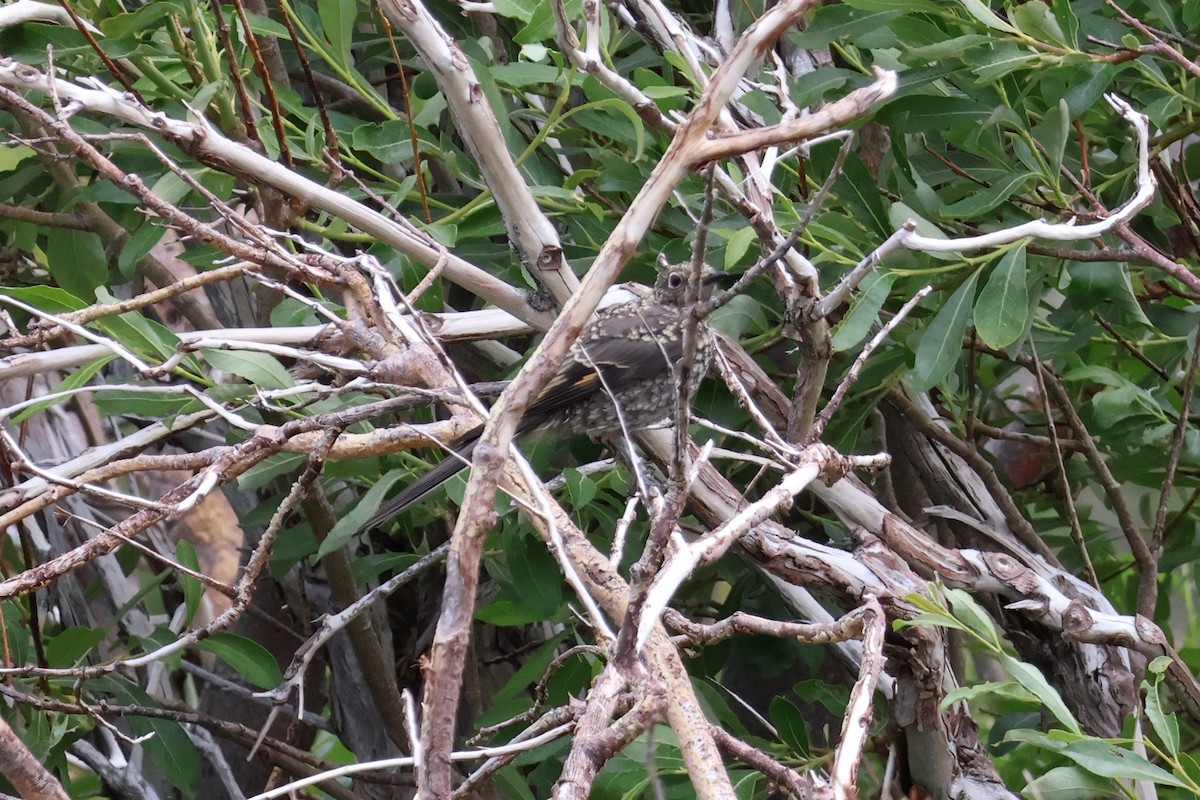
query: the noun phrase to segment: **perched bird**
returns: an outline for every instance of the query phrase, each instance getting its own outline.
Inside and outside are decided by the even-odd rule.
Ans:
[[[678,393],[675,365],[683,359],[684,333],[688,318],[685,309],[691,266],[686,263],[668,266],[661,272],[651,293],[636,300],[600,310],[582,331],[561,369],[527,410],[517,428],[517,434],[537,431],[600,435],[643,429],[665,420],[673,410]],[[364,528],[376,527],[416,502],[467,466],[484,427],[479,424],[452,444],[454,453],[382,506]],[[701,382],[711,361],[712,337],[707,318],[698,321],[694,361],[685,390],[689,399]],[[713,284],[726,276],[705,265],[700,278],[700,302],[710,297]]]

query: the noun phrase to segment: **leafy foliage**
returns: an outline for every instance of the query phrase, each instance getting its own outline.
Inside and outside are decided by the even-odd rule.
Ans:
[[[613,653],[555,557],[583,544],[551,545],[518,504],[502,498],[484,547],[479,597],[446,597],[435,553],[452,536],[463,480],[379,531],[360,531],[388,494],[428,468],[411,428],[453,436],[432,406],[462,409],[448,393],[416,390],[449,364],[474,383],[511,378],[556,298],[552,273],[514,232],[511,188],[494,182],[438,70],[471,69],[470,99],[496,115],[484,146],[507,155],[528,192],[527,212],[548,221],[565,274],[585,275],[661,162],[730,46],[709,7],[630,1],[586,24],[587,3],[563,4],[573,38],[557,29],[554,3],[425,4],[458,49],[439,67],[378,6],[321,0],[265,7],[158,0],[137,6],[108,1],[76,10],[89,35],[56,17],[1,28],[0,208],[4,442],[3,647],[9,674],[2,717],[74,797],[123,790],[92,753],[119,747],[156,789],[192,798],[216,791],[223,770],[249,795],[266,787],[269,766],[300,776],[409,749],[400,719],[379,698],[420,689],[441,603],[475,602],[473,652],[461,718],[422,721],[502,744],[540,715],[588,701]],[[1197,795],[1197,513],[1200,437],[1194,424],[1200,211],[1195,196],[1199,2],[845,0],[815,7],[738,86],[730,124],[759,129],[801,116],[896,71],[898,91],[849,125],[856,139],[764,148],[722,162],[714,190],[697,169],[680,182],[630,258],[625,278],[649,283],[659,258],[684,262],[701,241],[707,262],[742,275],[795,228],[792,268],[770,267],[713,316],[763,377],[754,414],[716,379],[697,393],[694,439],[715,441],[720,477],[751,502],[766,495],[785,456],[740,437],[805,443],[800,399],[815,374],[830,397],[881,325],[891,332],[869,356],[821,440],[845,453],[892,452],[895,463],[857,497],[928,534],[925,548],[871,556],[893,523],[871,530],[818,488],[753,532],[777,545],[701,566],[670,601],[687,618],[712,622],[742,612],[778,621],[803,615],[787,587],[812,591],[835,616],[878,594],[889,618],[885,672],[928,691],[934,716],[962,713],[994,781],[1036,797],[1131,796],[1136,781],[1174,797]],[[834,771],[862,652],[747,632],[680,650],[708,722],[762,757],[729,756],[728,778],[740,798],[768,798],[790,776]],[[521,445],[583,536],[627,581],[652,536],[656,511],[627,515],[637,479],[593,442],[539,440]],[[1088,242],[1029,238],[957,253],[894,249],[828,317],[810,325],[806,310],[904,226],[940,240],[1002,231],[1036,218],[1059,224],[1104,220],[1138,191],[1138,138],[1104,95],[1121,95],[1149,118],[1156,199],[1130,222]],[[644,720],[595,776],[591,797],[700,796],[680,731]],[[270,174],[214,157],[205,144],[48,94],[13,70],[16,63],[83,87],[95,80],[172,122],[203,122],[311,184],[284,191]],[[501,339],[508,347],[447,340],[444,363],[418,337],[399,347],[388,280],[414,295],[408,321],[444,333],[487,304],[524,314],[464,338]],[[895,697],[869,691],[875,711],[857,780],[861,794],[882,795],[887,758],[919,724]],[[574,750],[562,737],[517,756],[488,779],[504,797],[550,796]],[[395,577],[394,593],[292,671],[287,669],[315,622]],[[1098,645],[1130,691],[1092,709],[1082,647]],[[244,765],[275,691],[308,712],[291,733],[271,727],[262,764]],[[322,187],[404,226],[417,244],[406,249],[325,198]],[[1001,554],[1044,579],[1016,598],[985,555]],[[679,522],[689,536],[711,532],[734,514],[696,500]],[[937,792],[962,775],[924,774],[917,756],[897,785]],[[721,3],[740,37],[766,8]],[[616,708],[636,724],[633,682]],[[1077,602],[1095,626],[1067,632]],[[183,212],[196,228],[149,206],[153,198]],[[214,760],[198,729],[220,740],[226,761]],[[1132,624],[1136,613],[1166,637],[1160,643]],[[899,310],[928,285],[932,291],[905,317]],[[765,411],[773,391],[796,407]],[[953,670],[920,685],[920,668]]]

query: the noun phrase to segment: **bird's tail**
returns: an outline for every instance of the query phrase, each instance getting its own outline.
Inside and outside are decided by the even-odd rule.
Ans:
[[[473,453],[482,433],[482,426],[478,426],[465,434],[456,442],[453,452],[449,453],[438,465],[383,504],[373,517],[363,526],[363,530],[370,530],[385,523],[435,490],[459,472],[469,466]]]

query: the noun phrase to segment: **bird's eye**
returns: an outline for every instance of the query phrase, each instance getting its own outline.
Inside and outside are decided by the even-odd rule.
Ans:
[[[671,288],[679,288],[683,283],[683,276],[677,272],[669,276],[668,281],[668,286]]]

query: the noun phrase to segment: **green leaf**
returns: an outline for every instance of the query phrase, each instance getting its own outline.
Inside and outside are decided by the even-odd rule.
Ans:
[[[913,376],[913,389],[919,392],[926,391],[943,381],[951,372],[961,352],[964,337],[970,320],[976,284],[980,272],[974,270],[963,282],[934,317],[918,345]]]
[[[47,664],[52,667],[67,668],[77,666],[88,653],[105,639],[106,633],[103,628],[72,627],[64,630],[47,640],[45,644],[45,652]]]
[[[105,356],[85,364],[71,373],[56,386],[51,393],[58,393],[78,388],[88,384],[93,376],[105,365],[113,360],[116,356]],[[12,424],[17,425],[36,414],[48,408],[67,402],[69,398],[64,398],[49,400],[31,405],[12,417]]]
[[[26,662],[36,658],[23,604],[16,602],[0,603],[0,623],[8,633],[8,661],[13,664]]]
[[[146,256],[163,237],[168,229],[148,219],[138,228],[136,232],[125,241],[117,260],[117,269],[123,279],[130,279],[133,275],[134,269],[141,259]]]
[[[501,769],[496,773],[495,782],[497,787],[500,791],[499,796],[516,800],[535,800],[535,795],[531,790],[527,779],[515,766],[511,765]]]
[[[1185,0],[1182,6],[1182,19],[1185,26],[1190,29],[1193,29],[1200,25],[1200,0]],[[1067,0],[1059,0],[1059,2],[1067,2]]]
[[[169,15],[184,13],[184,8],[173,0],[165,0],[144,5],[132,13],[118,14],[106,19],[101,20],[97,23],[107,37],[115,39],[155,28],[161,28],[166,24],[162,21]]]
[[[1168,126],[1171,119],[1178,115],[1183,109],[1183,100],[1176,94],[1162,97],[1146,106],[1142,111],[1148,116],[1152,124],[1156,127],[1164,128]]]
[[[1099,739],[1087,738],[1070,743],[1060,752],[1088,771],[1102,777],[1127,780],[1142,780],[1182,788],[1187,787],[1186,783],[1170,773],[1151,763],[1142,756],[1132,751]]]
[[[291,475],[309,460],[305,455],[297,453],[281,453],[269,457],[249,469],[238,477],[237,482],[239,489],[246,490],[261,488],[273,479],[282,475]]]
[[[527,656],[515,672],[493,696],[493,700],[509,700],[517,697],[543,678],[549,665],[558,655],[559,647],[568,635],[566,630],[552,637],[537,648],[531,655]]]
[[[912,48],[908,53],[909,60],[925,62],[930,61],[937,61],[949,58],[961,58],[969,49],[984,45],[991,46],[995,41],[991,36],[975,33],[944,39],[938,39],[924,46]],[[943,97],[930,97],[920,98],[926,101],[956,101],[963,98]]]
[[[958,687],[948,692],[939,705],[939,710],[944,711],[957,702],[971,700],[978,697],[991,695],[1029,703],[1038,704],[1039,700],[1019,683],[1015,681],[1006,681],[1002,682],[990,682]]]
[[[753,242],[757,240],[757,235],[752,227],[748,226],[740,229],[728,237],[725,254],[724,267],[727,271],[739,263]]]
[[[906,595],[904,599],[918,609],[926,612],[938,614],[949,614],[949,609],[941,602],[941,587],[935,583],[929,583],[926,588],[926,593],[914,592]]]
[[[794,684],[792,690],[794,694],[809,703],[818,703],[834,716],[839,717],[844,714],[850,699],[850,689],[845,686],[838,686],[832,685],[818,679],[805,679]]]
[[[165,776],[172,785],[189,797],[194,796],[196,785],[200,777],[200,761],[194,745],[179,723],[171,720],[131,715],[125,720],[135,736],[141,737],[153,734],[141,744],[150,762],[156,770]],[[120,676],[108,675],[90,681],[88,685],[94,691],[111,695],[118,704],[158,707],[153,699],[137,686]]]
[[[266,389],[283,389],[293,385],[292,378],[275,357],[268,354],[244,350],[222,350],[214,348],[208,348],[201,350],[205,358],[214,368],[241,377],[255,386]]]
[[[568,493],[573,507],[581,510],[591,503],[597,493],[597,483],[574,468],[567,468],[563,473]]]
[[[1075,76],[1065,96],[1068,107],[1069,118],[1073,119],[1081,116],[1098,101],[1100,97],[1108,88],[1117,74],[1123,68],[1109,64],[1086,63],[1078,66]]]
[[[860,285],[857,298],[849,311],[838,324],[833,335],[833,347],[839,351],[846,351],[865,339],[878,318],[879,312],[887,298],[897,277],[895,273],[874,270]]]
[[[1178,3],[1174,0],[1145,0],[1145,4],[1151,9],[1151,16],[1146,21],[1152,23],[1155,19],[1164,27],[1173,33],[1179,33],[1176,24],[1176,16],[1175,11]]]
[[[757,334],[765,332],[770,326],[762,305],[756,298],[743,294],[734,297],[731,301],[713,312],[711,319],[713,326],[737,340],[747,334]]]
[[[980,293],[974,308],[974,322],[980,338],[991,347],[1002,349],[1016,341],[1023,333],[1027,324],[1030,307],[1026,269],[1026,247],[1024,242],[1006,252],[998,262]]]
[[[934,627],[943,627],[962,631],[967,634],[970,629],[964,624],[955,618],[944,613],[932,612],[926,612],[917,615],[908,620],[897,620],[895,624],[896,628],[929,626]]]
[[[1069,110],[1065,99],[1060,99],[1057,105],[1047,111],[1040,123],[1033,129],[1032,134],[1045,148],[1052,174],[1047,176],[1047,180],[1058,182],[1066,145],[1070,136],[1070,125]]]
[[[1098,426],[1103,430],[1119,427],[1135,413],[1157,417],[1161,422],[1170,423],[1153,395],[1114,370],[1096,365],[1086,365],[1064,372],[1064,379],[1073,382],[1091,382],[1104,384],[1105,388],[1091,396],[1091,402]]]
[[[730,768],[729,773],[737,800],[753,800],[763,795],[758,791],[759,785],[767,779],[761,773],[751,770],[739,770],[735,768]]]
[[[257,36],[263,36],[287,40],[289,37],[289,33],[285,25],[267,17],[246,10],[246,17],[252,32]],[[152,5],[159,5],[163,0],[159,0]]]
[[[959,589],[948,588],[943,590],[945,595],[952,607],[955,617],[963,622],[983,640],[995,649],[1000,649],[1000,642],[992,620],[985,610],[979,605],[969,593]]]
[[[1054,768],[1031,781],[1022,792],[1022,796],[1047,800],[1087,800],[1098,797],[1108,797],[1116,795],[1112,781],[1093,774],[1076,766],[1063,766]]]
[[[47,313],[54,314],[80,310],[89,304],[62,288],[50,286],[34,286],[32,287],[6,287],[0,288],[0,296],[10,296]]]
[[[153,360],[163,361],[175,355],[180,344],[180,339],[176,334],[160,323],[149,318],[138,312],[131,311],[115,316],[100,318],[94,323],[96,327],[138,355]],[[112,295],[105,286],[96,290],[97,300],[107,303],[117,302],[117,298]],[[198,367],[198,362],[193,362],[193,368]]]
[[[800,106],[817,104],[824,99],[829,92],[841,91],[857,77],[856,73],[850,70],[839,69],[834,67],[829,67],[812,71],[799,76],[790,82],[792,102]]]
[[[982,83],[992,83],[1010,74],[1027,67],[1032,67],[1041,57],[1013,44],[1003,43],[983,52],[972,63],[972,69]]]
[[[915,231],[919,234],[933,238],[944,239],[949,237],[937,226],[931,222],[906,203],[898,201],[891,204],[888,209],[888,219],[893,228],[899,228],[911,221],[915,224]]]
[[[557,84],[563,71],[553,64],[547,64],[524,62],[512,62],[514,63],[495,65],[490,68],[492,76],[498,83],[519,88],[547,84]]]
[[[975,19],[991,29],[1009,33],[1018,33],[1015,28],[992,11],[983,0],[959,0],[970,15]]]
[[[533,9],[529,16],[529,23],[517,33],[513,38],[516,43],[523,45],[533,44],[541,42],[554,37],[555,25],[550,3],[533,0],[516,0],[517,3],[531,3]],[[567,19],[579,19],[582,13],[582,0],[566,0],[565,5],[567,9]],[[502,0],[510,3],[514,0]]]
[[[106,284],[108,275],[107,259],[101,239],[96,233],[68,230],[56,230],[47,240],[45,250],[48,270],[57,284],[74,296],[88,300],[94,297],[96,288]]]
[[[1082,311],[1099,311],[1109,321],[1115,323],[1138,324],[1148,328],[1153,327],[1142,308],[1134,291],[1128,264],[1116,262],[1068,262],[1065,276],[1069,281],[1063,288],[1071,302]]]
[[[1163,708],[1160,693],[1161,682],[1156,680],[1153,684],[1145,680],[1142,687],[1145,692],[1145,713],[1167,753],[1174,758],[1178,758],[1180,747],[1180,733],[1178,721],[1174,714],[1167,714]]]
[[[199,407],[198,401],[191,397],[178,393],[146,391],[141,392],[119,389],[111,389],[96,393],[94,400],[95,404],[111,416],[134,415],[158,419],[174,417],[190,407]]]
[[[800,47],[813,49],[827,46],[834,42],[849,42],[859,37],[887,28],[888,24],[900,16],[900,12],[884,10],[865,10],[842,5],[821,5],[813,11],[805,31],[791,36],[790,40]]]
[[[351,574],[355,584],[359,586],[367,586],[384,572],[392,572],[399,574],[419,560],[422,556],[412,553],[381,553],[353,558],[351,564]]]
[[[1060,46],[1068,46],[1068,41],[1055,16],[1048,5],[1040,0],[1030,0],[1012,8],[1011,20],[1019,30],[1027,35],[1040,41]]]
[[[279,685],[283,679],[283,674],[274,657],[264,646],[249,638],[228,632],[219,632],[199,642],[198,647],[217,656],[223,660],[248,682],[262,689],[270,689]]]
[[[1034,173],[1026,171],[1007,176],[1004,180],[995,182],[991,187],[971,194],[957,202],[945,207],[944,214],[956,218],[973,219],[989,212],[1011,198],[1018,188],[1025,184]]]
[[[538,0],[496,0],[495,5],[497,13],[504,17],[517,19],[524,23],[529,23],[534,13],[541,4]]]
[[[359,125],[352,130],[349,137],[350,142],[353,147],[367,152],[386,163],[403,163],[413,160],[413,149],[408,122],[404,120],[386,120],[379,122],[370,122]]]
[[[0,146],[0,173],[10,172],[14,170],[24,161],[36,155],[36,151],[29,147],[22,145],[15,145],[5,144]]]
[[[353,41],[354,27],[357,11],[357,3],[340,0],[317,0],[317,6],[324,34],[331,46],[332,54],[341,65],[350,65],[350,52]]]
[[[198,578],[183,572],[176,572],[176,578],[183,590],[188,624],[194,619],[203,594],[203,587]],[[194,545],[189,540],[181,539],[176,546],[176,559],[179,564],[195,572],[200,573],[200,566],[197,552]]]
[[[400,479],[412,473],[406,470],[391,470],[382,476],[350,511],[340,516],[334,527],[321,543],[316,555],[317,560],[345,545],[378,510],[391,487]]]
[[[689,95],[691,91],[688,87],[660,85],[643,87],[642,91],[648,98],[656,100],[667,99]]]
[[[811,747],[807,724],[801,711],[788,698],[781,696],[776,696],[770,704],[769,715],[772,724],[778,732],[781,741],[787,745],[796,753],[807,758],[811,752]]]
[[[152,194],[169,204],[176,205],[191,191],[191,186],[184,178],[174,172],[168,171],[156,180],[149,188]],[[195,107],[203,107],[198,102]],[[202,104],[207,106],[207,100]]]
[[[1037,668],[1002,652],[999,657],[1003,666],[1019,683],[1040,700],[1055,718],[1070,732],[1076,734],[1082,733],[1082,728],[1066,705],[1057,689],[1052,686]]]
[[[605,137],[616,143],[627,147],[632,143],[632,153],[629,157],[631,164],[641,159],[645,146],[645,124],[629,105],[615,97],[592,102],[571,110],[560,118],[560,124],[571,118],[575,118],[576,123],[587,130]]]
[[[856,222],[875,234],[882,240],[890,236],[894,229],[884,208],[875,181],[859,158],[852,156],[846,160],[842,175],[835,184],[836,190],[854,213]]]
[[[1072,0],[1053,0],[1052,8],[1059,27],[1063,32],[1068,47],[1072,49],[1079,49],[1079,20],[1072,8]]]
[[[563,603],[562,576],[557,563],[540,539],[527,535],[517,526],[507,526],[503,534],[505,555],[512,582],[512,589],[520,605],[535,618],[544,619],[555,615]]]
[[[541,621],[540,617],[524,606],[511,599],[501,598],[480,607],[475,614],[475,619],[482,622],[499,627],[512,627],[530,624]]]
[[[936,14],[942,11],[942,5],[932,0],[845,0],[845,5],[855,8],[871,11],[893,11],[905,13],[929,13]]]

